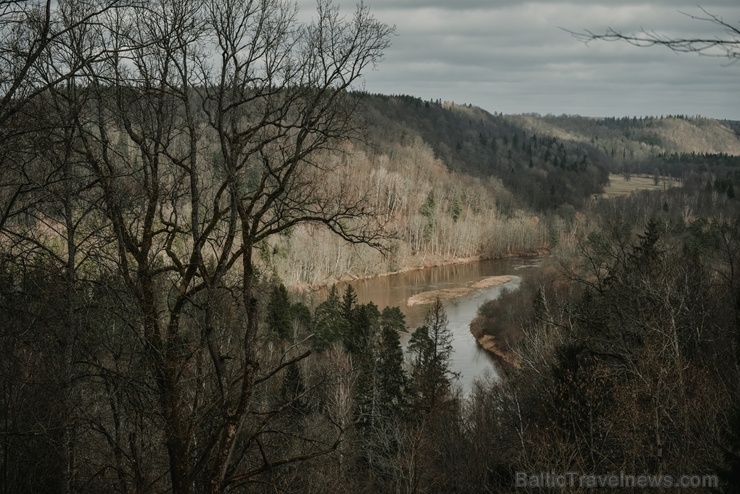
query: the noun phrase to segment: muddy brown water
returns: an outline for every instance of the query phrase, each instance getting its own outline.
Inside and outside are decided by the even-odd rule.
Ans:
[[[406,303],[411,296],[428,291],[463,287],[487,277],[502,275],[514,275],[512,281],[501,286],[475,290],[461,297],[443,301],[449,321],[449,327],[453,335],[453,351],[451,359],[452,370],[460,375],[456,382],[465,394],[469,392],[474,381],[487,375],[497,378],[497,364],[492,356],[480,348],[469,329],[470,322],[475,318],[478,308],[487,301],[498,297],[504,289],[516,290],[523,279],[539,275],[542,258],[515,258],[472,262],[464,264],[447,265],[351,282],[358,295],[358,303],[374,302],[381,310],[387,306],[398,306],[406,316],[406,322],[409,332],[400,338],[405,346],[414,329],[423,323],[429,305],[418,305],[410,306]]]

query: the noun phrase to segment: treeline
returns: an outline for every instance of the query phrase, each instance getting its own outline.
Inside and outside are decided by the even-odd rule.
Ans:
[[[652,175],[669,176],[681,180],[687,187],[701,187],[734,197],[734,189],[740,185],[740,156],[718,153],[666,153],[649,160],[640,161],[624,168],[626,172],[649,173],[652,168]]]
[[[683,164],[686,157],[703,155],[717,156],[720,161],[722,156],[736,156],[740,154],[740,143],[737,130],[737,121],[720,121],[699,117],[674,116],[656,117],[593,118],[565,115],[559,116],[513,115],[506,118],[521,127],[545,136],[552,136],[577,142],[588,143],[609,159],[603,162],[612,173],[652,173],[658,168],[662,174],[680,178],[689,170],[683,166],[674,166],[676,156],[680,156]],[[700,172],[700,163],[696,161],[693,171]]]
[[[374,304],[358,304],[350,286],[341,295],[334,289],[314,310],[292,300],[283,285],[265,283],[259,288],[259,317],[264,329],[253,345],[265,370],[258,378],[245,426],[252,432],[240,440],[240,463],[246,474],[235,479],[232,488],[261,492],[287,491],[292,492],[361,492],[425,490],[438,478],[427,458],[436,450],[431,423],[445,415],[455,399],[449,367],[451,337],[441,303],[433,304],[424,324],[412,332],[407,359],[400,344],[400,333],[408,331],[399,308],[378,309]],[[146,352],[139,353],[130,315],[125,310],[125,281],[113,274],[105,280],[79,280],[70,291],[64,272],[45,265],[22,271],[7,257],[1,267],[0,311],[4,322],[1,344],[3,393],[0,408],[2,420],[2,492],[151,492],[169,489],[167,454],[163,447],[170,434],[157,410],[156,380],[147,376]],[[192,382],[186,408],[198,418],[189,432],[196,445],[214,440],[213,404],[200,408],[205,396],[201,382]],[[221,324],[230,325],[243,314],[226,296],[221,302],[211,301]],[[233,367],[241,341],[219,347],[223,367]],[[199,492],[210,491],[208,478],[195,476],[190,489]]]
[[[282,447],[294,435],[274,433],[268,420],[280,375],[298,356],[266,348],[260,298],[269,285],[258,254],[274,239],[301,225],[321,225],[348,241],[386,249],[388,215],[364,201],[368,190],[340,163],[322,158],[358,136],[356,101],[348,93],[364,72],[380,60],[393,29],[376,20],[363,5],[347,18],[328,2],[319,2],[310,21],[300,21],[293,5],[277,1],[256,2],[165,0],[150,2],[104,0],[90,2],[4,3],[0,11],[0,255],[2,266],[2,373],[0,377],[0,482],[5,492],[220,492],[241,488],[277,467],[310,458],[332,446],[321,442],[341,430],[328,420],[318,421],[298,450]]]
[[[705,171],[712,168],[719,167],[740,167],[740,156],[730,155],[723,153],[671,153],[659,155],[658,158],[672,165],[685,163],[699,166],[703,165],[703,169],[698,169],[695,171]]]

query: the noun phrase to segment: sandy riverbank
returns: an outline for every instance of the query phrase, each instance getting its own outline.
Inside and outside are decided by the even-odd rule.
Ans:
[[[491,354],[500,361],[515,368],[519,368],[521,364],[519,357],[513,352],[509,345],[492,335],[486,334],[483,325],[481,316],[477,316],[470,324],[470,331],[480,346]]]
[[[476,337],[478,344],[485,350],[492,354],[493,356],[517,369],[520,367],[521,363],[519,357],[509,349],[503,347],[495,337],[490,335],[484,335],[480,337]]]

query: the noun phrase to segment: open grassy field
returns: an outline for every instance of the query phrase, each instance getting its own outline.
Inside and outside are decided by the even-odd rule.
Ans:
[[[603,197],[613,197],[621,195],[627,195],[638,190],[664,190],[665,188],[679,186],[679,182],[671,178],[665,177],[660,177],[659,184],[655,186],[655,179],[651,176],[638,176],[634,175],[630,177],[630,180],[625,180],[624,175],[614,174],[610,174],[609,178],[610,182],[604,189]]]

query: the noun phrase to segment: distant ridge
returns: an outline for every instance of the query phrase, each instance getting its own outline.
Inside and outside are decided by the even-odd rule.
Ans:
[[[478,107],[440,100],[426,101],[412,96],[357,93],[364,108],[369,144],[381,148],[392,143],[406,143],[418,138],[427,143],[450,170],[481,177],[496,176],[527,206],[537,210],[551,209],[567,204],[577,207],[594,194],[600,193],[610,173],[632,173],[668,175],[678,179],[699,167],[723,178],[740,160],[740,122],[677,115],[664,117],[586,117],[570,115],[559,116],[530,114],[508,115],[492,113]]]

